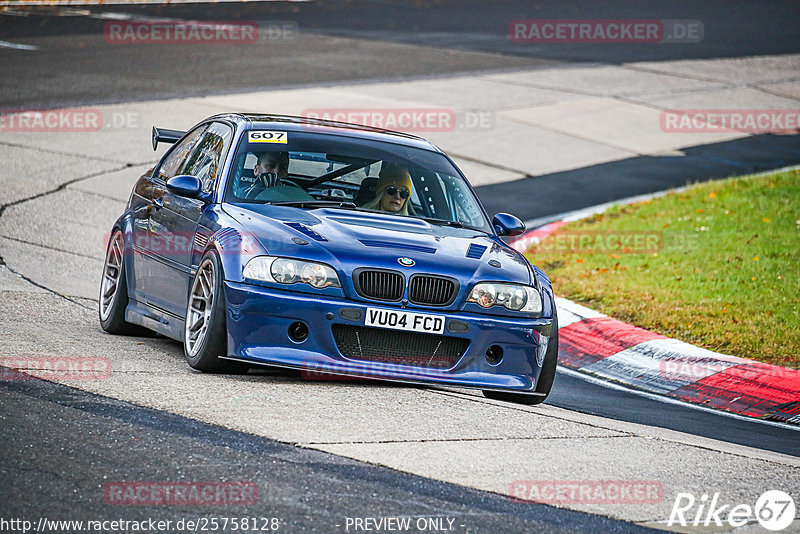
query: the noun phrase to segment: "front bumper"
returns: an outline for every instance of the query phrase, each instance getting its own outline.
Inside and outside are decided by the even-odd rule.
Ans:
[[[231,358],[257,363],[302,369],[313,373],[367,377],[415,383],[433,383],[493,390],[509,390],[532,393],[541,370],[541,362],[546,350],[552,324],[552,318],[522,319],[426,309],[403,308],[404,310],[445,317],[445,336],[467,339],[470,344],[452,367],[444,369],[348,358],[340,351],[333,333],[333,325],[364,326],[367,307],[398,310],[398,306],[387,306],[379,303],[369,304],[341,298],[278,290],[261,286],[225,281],[225,292],[227,304],[228,354]],[[302,321],[308,328],[308,337],[301,342],[293,340],[289,333],[290,325]],[[490,346],[501,347],[503,356],[499,362],[488,363],[486,353]]]

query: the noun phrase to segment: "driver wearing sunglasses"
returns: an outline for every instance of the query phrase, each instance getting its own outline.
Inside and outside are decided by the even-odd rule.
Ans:
[[[385,164],[379,173],[379,177],[376,187],[376,197],[362,207],[368,209],[376,209],[400,215],[414,215],[413,211],[408,201],[412,185],[409,173],[404,167]]]

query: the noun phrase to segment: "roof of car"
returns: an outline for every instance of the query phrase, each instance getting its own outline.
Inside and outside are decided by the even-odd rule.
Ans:
[[[266,129],[277,128],[293,131],[302,131],[324,133],[346,136],[413,146],[419,148],[441,152],[439,148],[424,138],[411,134],[357,124],[314,118],[275,114],[239,113],[229,113],[209,118],[213,119],[225,119],[244,124],[247,129],[260,128]]]

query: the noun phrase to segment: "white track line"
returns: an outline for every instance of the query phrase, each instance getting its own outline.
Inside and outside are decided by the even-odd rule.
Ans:
[[[669,397],[643,391],[629,387],[603,379],[595,377],[579,371],[559,366],[557,371],[568,375],[603,387],[626,392],[660,402],[676,405],[744,421],[753,422],[795,431],[800,431],[800,426],[792,425],[775,421],[769,421],[741,415],[683,401]]]
[[[99,6],[108,5],[123,5],[127,7],[132,6],[151,4],[166,4],[165,0],[58,0],[25,0],[24,6],[71,7]],[[241,2],[242,0],[171,0],[168,3],[176,4],[196,3],[201,4],[212,4],[223,2]],[[17,7],[21,5],[19,0],[1,0],[0,6],[10,6]],[[287,2],[311,2],[315,0],[261,0],[263,1],[276,2],[280,1]]]
[[[37,46],[18,44],[5,41],[0,41],[0,47],[15,49],[24,50],[28,50],[35,51],[39,49]]]

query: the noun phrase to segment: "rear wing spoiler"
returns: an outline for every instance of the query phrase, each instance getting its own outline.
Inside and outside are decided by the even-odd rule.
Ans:
[[[152,142],[153,150],[156,150],[159,142],[174,144],[184,136],[187,132],[183,131],[166,129],[160,129],[154,126],[153,125],[152,134]]]

